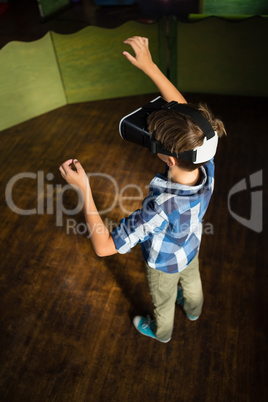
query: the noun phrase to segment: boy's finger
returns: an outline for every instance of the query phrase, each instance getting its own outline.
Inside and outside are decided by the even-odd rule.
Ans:
[[[69,159],[65,161],[62,165],[70,165],[73,161],[73,159]]]
[[[125,51],[124,50],[123,54],[132,64],[136,64],[136,58],[132,56],[132,55]]]
[[[62,165],[62,167],[65,171],[68,170],[73,161],[73,159],[70,159],[68,160],[63,163],[62,163],[61,167]]]
[[[144,44],[147,45],[149,44],[149,39],[145,37],[142,38]]]
[[[129,38],[128,38],[123,42],[125,43],[130,42],[134,42],[138,44],[139,43],[145,43],[143,42],[148,41],[148,38],[139,36],[134,36]]]
[[[77,170],[78,171],[84,170],[80,162],[76,159],[74,159],[73,162],[75,166],[75,167]]]
[[[141,49],[143,45],[142,41],[138,38],[139,39],[132,38],[130,38],[123,42],[126,44],[130,45],[135,52],[140,49]]]
[[[70,159],[66,161],[60,166],[60,170],[62,174],[63,172],[65,175],[68,171],[72,170],[71,167],[72,162],[73,164],[73,159]]]
[[[62,166],[59,167],[60,172],[63,177],[67,174],[66,173]]]

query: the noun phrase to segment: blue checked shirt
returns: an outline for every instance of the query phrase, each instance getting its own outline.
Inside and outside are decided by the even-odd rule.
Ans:
[[[150,189],[148,194],[143,202],[142,209],[135,211],[128,217],[121,220],[119,225],[113,230],[112,235],[117,251],[122,254],[129,252],[137,243],[141,243],[142,253],[147,264],[152,268],[168,273],[174,273],[182,271],[191,262],[198,252],[200,244],[202,232],[202,220],[207,209],[214,187],[214,164],[213,159],[200,168],[202,177],[197,186],[188,186],[173,182],[164,175],[159,174],[154,177],[150,184]]]

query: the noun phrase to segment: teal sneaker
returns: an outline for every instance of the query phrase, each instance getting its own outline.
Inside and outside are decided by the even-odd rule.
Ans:
[[[133,320],[133,323],[136,329],[142,334],[146,336],[150,337],[159,341],[163,343],[165,343],[169,342],[171,338],[167,340],[161,340],[157,338],[153,330],[154,322],[151,318],[150,316],[145,317],[139,316],[135,316]]]
[[[194,316],[187,314],[186,313],[187,318],[192,321],[196,321],[199,317],[200,316]]]
[[[182,308],[184,304],[183,291],[182,287],[179,285],[178,284],[177,291],[177,301],[176,299],[177,304],[182,306]],[[199,316],[193,316],[186,313],[187,318],[192,321],[198,320]]]

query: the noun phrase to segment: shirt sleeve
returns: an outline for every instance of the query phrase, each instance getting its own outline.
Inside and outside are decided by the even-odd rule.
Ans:
[[[165,217],[161,212],[161,210],[157,204],[152,200],[150,201],[146,200],[143,204],[143,208],[135,211],[130,216],[125,218],[121,220],[119,225],[113,229],[112,234],[116,249],[120,254],[124,254],[131,251],[131,250],[137,243],[141,243],[147,240],[152,234],[156,234],[163,231],[168,224],[168,222]]]

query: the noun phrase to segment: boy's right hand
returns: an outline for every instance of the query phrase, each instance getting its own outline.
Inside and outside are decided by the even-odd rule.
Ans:
[[[125,44],[129,44],[131,46],[135,53],[135,57],[132,56],[129,52],[125,51],[123,53],[124,56],[136,67],[140,69],[145,73],[148,74],[154,65],[149,48],[149,42],[148,38],[138,36],[134,36],[134,37],[129,38],[124,41]]]
[[[60,172],[62,176],[67,182],[69,184],[75,188],[86,192],[91,189],[90,188],[88,177],[81,164],[75,159],[70,159],[66,161],[59,167]],[[74,166],[75,170],[71,168]]]

